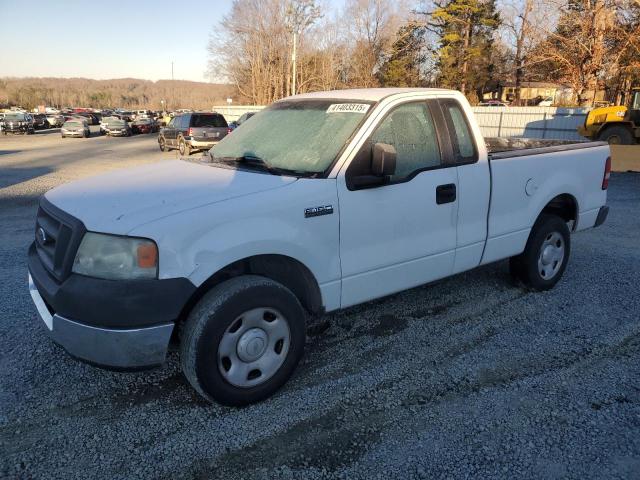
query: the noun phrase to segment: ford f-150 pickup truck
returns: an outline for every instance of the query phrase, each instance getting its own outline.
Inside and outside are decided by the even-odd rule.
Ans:
[[[609,147],[603,143],[582,143],[489,153],[464,95],[441,89],[363,89],[302,94],[278,101],[256,115],[202,157],[169,161],[116,172],[59,186],[42,196],[37,214],[34,241],[28,252],[29,288],[38,311],[51,337],[74,357],[115,370],[148,367],[163,363],[170,344],[178,346],[181,364],[187,380],[206,399],[229,405],[248,404],[270,396],[289,379],[302,355],[308,318],[404,290],[502,259],[510,259],[510,272],[534,291],[553,288],[565,270],[570,255],[571,233],[600,225],[607,216],[606,196],[610,170]]]

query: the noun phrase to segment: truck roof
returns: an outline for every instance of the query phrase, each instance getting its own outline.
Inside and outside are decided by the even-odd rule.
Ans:
[[[431,88],[368,88],[366,89],[348,89],[316,92],[300,94],[288,97],[282,100],[299,99],[341,99],[371,101],[379,101],[388,96],[411,93],[446,93],[450,94],[456,92],[455,90]]]

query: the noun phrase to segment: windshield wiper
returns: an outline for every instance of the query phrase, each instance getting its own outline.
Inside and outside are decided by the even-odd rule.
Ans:
[[[317,175],[313,172],[301,171],[288,169],[274,166],[260,157],[252,155],[246,155],[235,157],[216,157],[210,152],[209,154],[212,162],[228,163],[232,163],[252,166],[257,167],[274,175],[289,175],[310,177]]]

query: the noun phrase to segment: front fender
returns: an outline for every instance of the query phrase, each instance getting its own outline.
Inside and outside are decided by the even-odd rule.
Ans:
[[[339,212],[335,179],[301,179],[284,187],[245,196],[197,208],[166,217],[134,229],[130,234],[155,239],[159,248],[159,277],[164,278],[187,277],[194,285],[199,286],[217,272],[232,263],[257,255],[283,255],[294,259],[305,265],[314,276],[320,288],[325,306],[329,310],[335,302],[339,306],[340,284],[339,238]],[[304,212],[306,208],[327,205],[334,206],[332,214],[306,218]]]

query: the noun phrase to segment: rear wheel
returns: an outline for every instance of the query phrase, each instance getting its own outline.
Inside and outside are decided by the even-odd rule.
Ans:
[[[158,140],[159,146],[159,148],[163,153],[166,149],[166,145],[164,137],[160,137]]]
[[[605,128],[598,136],[598,140],[607,142],[613,145],[631,145],[637,143],[631,131],[628,127],[620,125],[615,125]]]
[[[305,342],[305,312],[295,295],[283,285],[264,277],[248,275],[231,279],[217,286],[202,298],[186,320],[182,334],[180,352],[183,371],[190,384],[207,400],[235,406],[245,405],[265,399],[277,391],[291,376],[302,355]]]
[[[538,219],[532,229],[523,254],[510,258],[510,273],[529,287],[538,290],[547,290],[553,288],[563,275],[569,258],[570,250],[570,232],[564,220],[556,215],[542,214]]]
[[[179,149],[180,155],[185,156],[189,156],[191,153],[191,149],[189,145],[184,139],[185,138],[181,138],[179,142]]]

